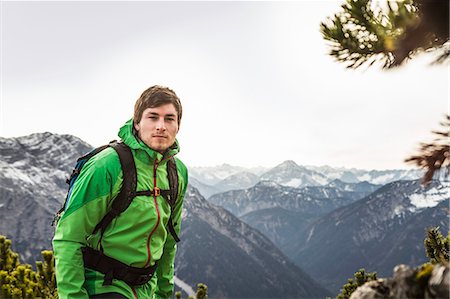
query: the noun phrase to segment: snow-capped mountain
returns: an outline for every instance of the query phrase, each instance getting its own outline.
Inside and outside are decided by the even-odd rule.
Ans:
[[[284,186],[295,187],[314,186],[318,186],[325,185],[329,180],[326,176],[320,173],[306,168],[302,166],[297,165],[294,161],[288,160],[266,172],[261,176],[261,180],[266,180],[273,181],[279,184]]]
[[[228,177],[236,174],[240,172],[248,172],[255,173],[249,169],[244,168],[239,166],[233,166],[229,164],[222,164],[222,165],[207,167],[188,167],[189,173],[190,175],[203,183],[209,185],[213,185],[217,184]]]
[[[41,167],[46,165],[64,171],[70,170],[73,165],[73,159],[76,159],[80,153],[85,153],[93,147],[75,136],[69,135],[60,135],[47,132],[43,133],[37,133],[26,136],[11,138],[6,138],[0,137],[0,154],[1,161],[11,165],[17,161],[28,162],[27,166],[37,164]],[[13,167],[20,166],[17,168],[25,170],[28,168],[17,164]],[[55,159],[56,156],[60,159]]]
[[[324,289],[298,268],[293,265],[263,234],[242,222],[236,217],[224,209],[213,205],[204,199],[202,195],[195,188],[188,188],[183,211],[183,220],[181,237],[182,241],[179,245],[175,265],[175,274],[191,285],[195,285],[199,282],[205,283],[208,287],[209,296],[213,298],[322,298],[328,293]]]
[[[88,151],[92,148],[87,144],[74,136],[68,135],[54,135],[48,132],[15,138],[0,138],[0,168],[1,166],[0,179],[3,182],[8,182],[33,189],[33,193],[41,194],[47,190],[54,189],[56,185],[60,187],[65,186],[65,180],[62,180],[72,168],[74,162],[79,155]],[[6,186],[3,183],[0,187]]]
[[[375,184],[380,185],[384,185],[391,182],[399,180],[414,180],[418,179],[423,176],[423,170],[412,169],[408,170],[404,169],[376,170],[366,170],[351,168],[335,168],[328,166],[305,166],[305,168],[321,173],[326,176],[330,180],[338,179],[341,181],[350,183],[354,183],[366,181]]]
[[[65,181],[77,158],[91,149],[89,145],[74,136],[66,135],[59,135],[48,133],[40,133],[16,138],[0,138],[0,220],[0,234],[5,234],[9,237],[13,237],[15,249],[20,252],[26,261],[38,257],[40,260],[40,251],[51,247],[50,240],[54,229],[50,226],[54,214],[61,206],[66,194],[67,189]]]
[[[363,267],[368,271],[376,271],[380,277],[390,275],[394,266],[401,263],[416,266],[427,261],[423,241],[425,237],[425,228],[433,226],[439,226],[445,230],[448,229],[448,210],[450,198],[450,182],[434,181],[425,188],[420,185],[420,181],[414,181],[398,181],[387,184],[365,198],[343,207],[335,210],[312,223],[305,231],[292,236],[292,242],[285,251],[295,262],[332,291],[337,291],[353,273]]]
[[[390,182],[398,180],[413,180],[418,179],[423,175],[423,171],[419,170],[394,169],[390,170],[366,170],[351,168],[336,168],[328,166],[299,166],[294,161],[288,160],[270,169],[261,167],[255,168],[248,168],[233,166],[227,164],[211,167],[193,167],[189,168],[191,177],[197,179],[196,184],[192,184],[205,196],[208,197],[214,194],[230,190],[244,189],[252,186],[261,180],[270,180],[287,187],[322,186],[332,183],[335,179],[347,183],[352,183],[367,182],[376,185],[384,185]]]

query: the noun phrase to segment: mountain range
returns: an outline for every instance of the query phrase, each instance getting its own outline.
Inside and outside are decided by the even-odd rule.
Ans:
[[[296,168],[295,163],[289,162],[278,168],[282,172],[270,171],[273,180],[261,180],[253,187],[214,194],[207,199],[211,202],[224,207],[245,222],[263,233],[270,239],[295,263],[310,274],[323,285],[336,294],[349,277],[361,268],[378,272],[379,277],[391,275],[393,267],[401,262],[414,267],[427,261],[423,242],[426,228],[438,226],[448,230],[448,221],[450,190],[448,181],[435,180],[425,188],[416,177],[420,171],[372,171],[364,173],[353,170],[353,177],[368,179],[375,182],[387,180],[387,184],[380,185],[372,184],[366,181],[353,183],[346,182],[336,178],[324,185],[296,187],[282,185],[276,182],[293,182],[286,173],[286,168]],[[333,169],[326,168],[329,177],[333,177]],[[403,176],[411,180],[392,180]],[[318,173],[308,172],[316,177]],[[276,173],[280,173],[280,177],[276,179]],[[324,168],[314,168],[319,171]]]
[[[422,175],[422,171],[413,169],[409,170],[394,169],[390,170],[368,170],[340,168],[335,168],[328,166],[301,166],[291,160],[287,160],[272,168],[247,168],[234,166],[227,164],[211,167],[189,167],[190,175],[193,180],[191,184],[200,190],[203,195],[208,198],[215,194],[231,190],[247,189],[255,185],[261,181],[272,181],[280,185],[287,187],[299,188],[309,186],[324,186],[336,180],[346,183],[354,183],[367,182],[376,185],[384,185],[390,182],[398,180],[411,180],[420,178]]]
[[[209,202],[193,187],[189,187],[185,200],[183,211],[183,228],[175,268],[175,274],[179,280],[193,286],[200,282],[207,283],[211,298],[322,298],[330,293],[291,261],[264,235],[224,209]],[[40,251],[51,248],[53,229],[50,225],[54,214],[60,207],[64,200],[66,193],[65,181],[78,157],[93,148],[75,136],[41,133],[16,138],[0,138],[0,220],[0,232],[13,240],[13,250],[20,253],[22,262],[32,263],[40,258]]]
[[[448,227],[448,218],[450,195],[450,182],[432,181],[427,187],[423,187],[417,179],[412,181],[396,181],[386,185],[360,200],[332,211],[311,223],[303,230],[293,234],[290,243],[284,248],[284,252],[298,265],[304,269],[325,286],[336,293],[346,281],[346,277],[352,277],[352,274],[361,268],[377,272],[379,277],[391,276],[394,265],[403,263],[408,265],[417,266],[427,261],[423,241],[426,235],[425,228],[438,226],[444,229],[444,234]]]
[[[424,188],[417,179],[422,173],[417,170],[383,170],[371,171],[298,165],[292,161],[286,161],[273,168],[246,168],[227,165],[200,168],[190,167],[190,183],[183,211],[183,227],[175,267],[176,281],[193,286],[201,282],[208,285],[210,296],[216,298],[310,298],[336,294],[349,277],[360,268],[378,272],[379,276],[390,275],[393,267],[401,262],[415,267],[427,260],[423,245],[426,227],[437,226],[447,229],[450,192],[450,182],[436,180]],[[30,263],[40,257],[40,251],[51,248],[53,229],[50,225],[53,215],[60,207],[66,195],[65,181],[78,157],[90,150],[91,146],[74,136],[40,133],[16,138],[0,138],[0,232],[13,240],[13,249],[21,254],[22,261]]]

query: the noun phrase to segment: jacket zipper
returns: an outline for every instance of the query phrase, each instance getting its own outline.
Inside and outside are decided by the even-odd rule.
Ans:
[[[151,259],[151,253],[150,246],[151,238],[153,234],[156,230],[159,225],[160,219],[160,213],[157,200],[157,196],[155,195],[153,196],[155,208],[157,212],[157,221],[155,226],[149,235],[147,241],[147,245],[148,259],[144,267],[148,267],[150,263]],[[154,191],[157,187],[157,172],[158,162],[156,158],[155,160],[153,170],[153,189]]]
[[[135,298],[136,299],[138,299],[138,296],[136,291],[134,287],[131,287],[133,294]]]

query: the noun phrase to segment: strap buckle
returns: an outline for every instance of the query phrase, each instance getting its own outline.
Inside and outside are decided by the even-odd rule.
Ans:
[[[160,188],[156,187],[154,189],[154,196],[160,196],[161,192],[160,193]]]

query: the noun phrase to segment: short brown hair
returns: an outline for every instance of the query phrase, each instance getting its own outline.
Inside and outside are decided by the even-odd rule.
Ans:
[[[182,113],[182,108],[181,103],[178,97],[173,90],[162,86],[156,85],[149,88],[142,93],[139,99],[135,103],[133,120],[134,124],[139,123],[142,117],[142,115],[145,109],[158,107],[167,104],[173,104],[177,112],[178,124],[179,126],[181,121]]]

